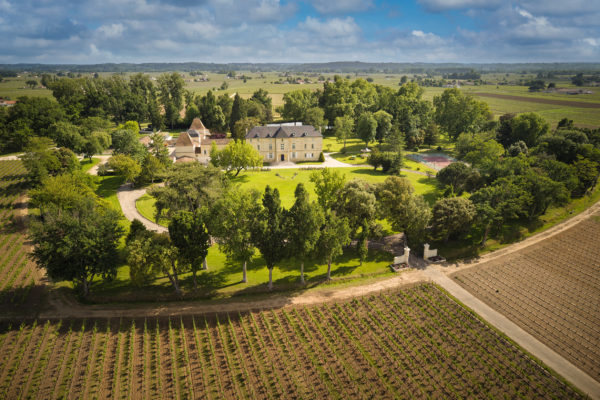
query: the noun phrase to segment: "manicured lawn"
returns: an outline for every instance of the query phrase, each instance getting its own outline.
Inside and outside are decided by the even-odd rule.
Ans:
[[[146,218],[151,221],[156,222],[155,215],[156,210],[155,207],[155,199],[151,196],[149,194],[145,194],[136,201],[136,207],[140,214]],[[158,223],[164,226],[168,226],[168,221],[162,217]]]
[[[268,270],[258,251],[248,266],[248,283],[242,283],[242,264],[228,262],[225,256],[216,244],[210,248],[207,259],[208,271],[200,271],[198,278],[199,287],[197,293],[189,293],[193,296],[225,297],[249,294],[265,293],[268,280]],[[140,288],[132,287],[129,278],[129,266],[122,266],[119,270],[116,278],[110,282],[97,281],[93,289],[93,299],[103,302],[126,301],[152,301],[172,298],[173,289],[166,277],[157,278],[151,285]],[[332,283],[340,283],[372,276],[392,275],[389,265],[393,258],[390,254],[377,251],[370,251],[366,261],[361,265],[354,249],[348,249],[332,266]],[[296,260],[290,259],[277,264],[273,271],[274,290],[295,290],[305,288],[299,284],[300,276],[300,263]],[[327,264],[308,260],[305,264],[305,277],[307,281],[307,287],[314,287],[325,283]],[[180,277],[184,290],[188,291],[193,289],[191,272]]]

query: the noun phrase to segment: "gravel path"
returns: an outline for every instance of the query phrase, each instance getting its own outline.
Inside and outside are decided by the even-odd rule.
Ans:
[[[129,220],[138,219],[145,225],[147,229],[158,232],[163,233],[168,231],[168,229],[146,218],[140,214],[136,207],[136,201],[147,192],[147,188],[134,189],[131,184],[122,184],[117,191],[117,196],[124,215]]]

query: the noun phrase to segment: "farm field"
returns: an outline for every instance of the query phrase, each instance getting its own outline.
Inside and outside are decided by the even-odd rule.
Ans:
[[[5,324],[0,331],[0,396],[4,398],[140,398],[354,398],[584,398],[581,395],[431,284],[422,284],[394,292],[305,308],[294,308],[230,315],[199,316],[167,319],[136,319],[35,321],[12,326]]]
[[[26,185],[26,171],[21,161],[0,161],[0,312],[6,315],[14,312],[16,307],[34,307],[34,303],[39,300],[38,292],[42,290],[40,283],[42,274],[33,261],[28,258],[30,247],[27,241],[22,219],[25,207],[23,202],[27,200],[23,196]],[[34,291],[36,295],[32,295]]]
[[[600,279],[598,267],[600,263],[600,220],[598,216],[594,216],[559,234],[516,252],[473,268],[456,273],[452,277],[463,287],[500,312],[595,379],[600,380]]]

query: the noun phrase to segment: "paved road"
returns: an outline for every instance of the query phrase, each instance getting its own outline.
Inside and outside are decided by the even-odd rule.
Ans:
[[[522,347],[592,398],[600,400],[600,383],[572,364],[564,358],[528,333],[507,318],[484,303],[456,283],[437,267],[431,266],[424,270],[424,274],[484,319],[491,325],[505,334]]]

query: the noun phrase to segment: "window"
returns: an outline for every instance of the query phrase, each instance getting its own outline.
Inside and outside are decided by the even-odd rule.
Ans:
[[[268,156],[269,159],[272,159],[273,157],[273,153],[269,153]]]
[[[293,159],[297,158],[297,153],[295,152],[292,153],[292,158],[295,158]]]
[[[204,154],[206,155],[207,154],[207,150],[204,150]]]
[[[295,143],[292,143],[292,149],[295,149],[296,148]]]
[[[311,149],[314,149],[314,143],[311,144]]]
[[[257,150],[260,150],[260,145],[257,145]]]
[[[307,149],[307,145],[305,142],[304,147],[306,149]]]
[[[284,151],[284,145],[285,147],[284,143],[281,143],[280,147],[282,151],[283,149]]]
[[[269,150],[272,150],[272,144],[269,144]]]

